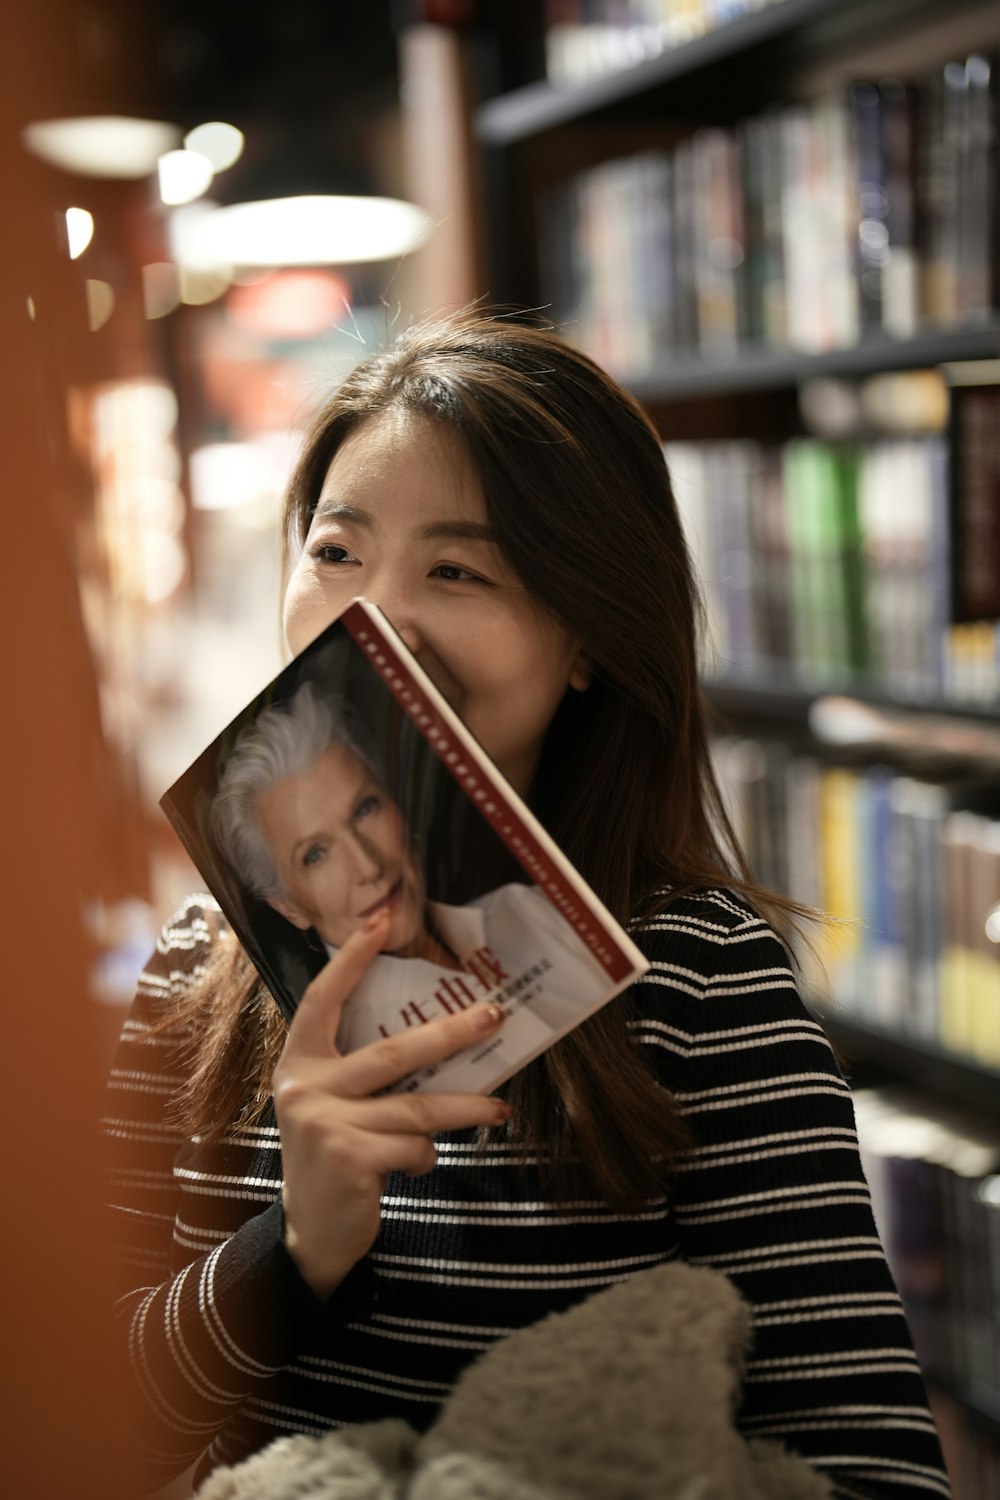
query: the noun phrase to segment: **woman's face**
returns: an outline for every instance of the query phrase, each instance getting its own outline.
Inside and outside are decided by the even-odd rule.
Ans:
[[[446,698],[515,787],[523,794],[533,778],[546,730],[568,686],[585,689],[590,678],[577,641],[530,596],[500,552],[487,519],[481,484],[459,438],[445,425],[412,414],[390,411],[355,430],[339,449],[327,473],[304,548],[289,581],[284,610],[286,636],[293,653],[301,650],[359,594],[380,606]]]
[[[406,832],[400,811],[379,786],[365,763],[353,750],[343,745],[329,747],[308,770],[276,782],[256,799],[256,817],[285,893],[270,903],[299,929],[314,928],[329,946],[337,948],[379,908],[388,906],[392,917],[383,950],[403,954],[418,950],[424,929],[425,896],[420,868],[407,847]]]

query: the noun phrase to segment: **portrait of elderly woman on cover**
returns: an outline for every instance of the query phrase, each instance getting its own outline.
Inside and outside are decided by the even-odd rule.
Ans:
[[[429,899],[423,863],[410,837],[401,808],[388,791],[357,715],[338,694],[324,694],[314,682],[304,681],[287,701],[266,707],[242,730],[225,762],[212,804],[211,827],[216,845],[246,888],[299,930],[314,950],[332,957],[363,924],[385,911],[388,920],[380,953],[344,1007],[336,1042],[342,1052],[490,999],[519,1019],[488,1045],[493,1070],[507,1052],[511,1066],[540,1049],[608,995],[610,987],[602,967],[581,946],[563,916],[536,886],[509,881],[460,905]],[[555,969],[558,983],[545,980]]]

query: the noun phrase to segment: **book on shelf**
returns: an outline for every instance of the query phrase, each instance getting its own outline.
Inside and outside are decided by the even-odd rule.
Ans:
[[[308,983],[367,917],[384,908],[390,913],[385,945],[344,1007],[336,1043],[342,1052],[488,1000],[503,1007],[507,1023],[494,1038],[401,1080],[392,1090],[492,1090],[634,981],[649,965],[480,746],[377,607],[359,598],[235,717],[164,795],[161,804],[237,936],[289,1021]]]
[[[737,139],[733,132],[720,129],[702,129],[693,140],[693,234],[696,317],[699,348],[709,357],[732,355],[745,335],[747,323],[742,268],[745,257],[745,223],[742,196],[739,190],[739,160]]]
[[[916,332],[920,322],[919,267],[916,234],[916,162],[917,92],[912,85],[887,77],[877,84],[880,106],[880,149],[884,169],[886,254],[881,276],[882,308],[882,327],[896,338],[908,338]]]
[[[790,660],[792,652],[792,630],[789,591],[789,537],[780,452],[772,448],[759,447],[754,465],[748,533],[749,549],[748,567],[756,583],[752,587],[753,637],[760,659],[777,662]]]
[[[786,281],[784,263],[781,137],[783,115],[773,109],[741,122],[736,129],[740,163],[746,246],[743,275],[747,338],[750,343],[781,348],[787,341]]]
[[[713,748],[717,770],[757,878],[830,914],[835,922],[818,934],[815,955],[801,951],[805,989],[863,1024],[939,1048],[1000,1071],[1000,784],[992,771],[947,773],[940,766],[904,772],[870,756],[843,761],[779,741],[730,735],[716,737]]]
[[[940,435],[831,443],[797,438],[780,448],[746,442],[665,444],[665,454],[707,607],[716,675],[765,681],[778,670],[807,690],[854,683],[906,700],[951,699],[958,703],[991,703],[1000,697],[1000,628],[996,619],[961,619],[976,586],[979,607],[993,604],[1000,567],[995,455],[976,437],[963,464],[964,425],[957,427],[950,442]],[[954,507],[948,472],[956,455],[960,474],[957,504],[964,506],[965,528],[957,527],[953,546]]]
[[[951,440],[954,457],[950,530],[953,540],[953,618],[962,623],[1000,620],[1000,458],[996,437],[1000,421],[1000,381],[989,384],[975,385],[956,384],[951,393]]]
[[[952,812],[942,820],[941,834],[947,898],[944,948],[941,955],[941,1038],[952,1050],[970,1053],[1000,1067],[1000,1027],[997,1020],[1000,997],[1000,950],[989,921],[1000,903],[1000,823],[972,809]]]
[[[884,297],[883,278],[889,262],[889,229],[887,223],[889,208],[882,91],[872,83],[860,82],[849,87],[849,103],[856,168],[855,185],[857,196],[856,217],[858,225],[858,294],[860,331],[864,333],[883,326]]]
[[[871,1190],[876,1223],[908,1317],[918,1358],[931,1381],[940,1381],[985,1413],[1000,1411],[1000,1176],[1000,1124],[973,1121],[959,1110],[936,1107],[904,1089],[856,1089],[855,1104],[862,1159]]]
[[[751,12],[762,9],[778,0],[546,0],[544,11],[546,77],[556,86],[573,86],[603,75],[632,67],[673,48],[680,47]]]
[[[661,153],[666,168],[650,178],[642,164],[648,149],[604,162],[571,178],[572,194],[553,194],[539,224],[540,294],[566,332],[624,376],[644,374],[675,350],[718,361],[751,344],[820,353],[881,333],[903,340],[923,329],[976,325],[996,314],[1000,293],[1000,189],[997,177],[998,68],[995,57],[977,53],[912,79],[861,80],[806,103],[772,107],[729,128],[702,125]],[[651,308],[666,302],[672,317],[652,338],[646,325],[646,287],[657,288]],[[581,250],[575,284],[552,272],[567,261],[559,242],[576,240]],[[591,258],[587,246],[609,234],[616,244],[615,256]],[[616,332],[610,347],[588,341],[590,324]],[[623,303],[622,285],[627,279],[637,292]],[[655,202],[661,228],[649,232]],[[592,199],[589,184],[602,185]]]

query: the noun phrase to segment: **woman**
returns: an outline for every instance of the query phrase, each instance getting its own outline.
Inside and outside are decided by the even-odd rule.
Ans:
[[[756,1332],[739,1418],[744,1433],[780,1438],[830,1477],[839,1496],[948,1494],[919,1371],[876,1233],[856,1148],[850,1095],[820,1031],[802,1006],[784,948],[772,928],[796,910],[755,889],[729,831],[709,762],[696,670],[696,593],[658,438],[637,404],[585,357],[545,331],[463,317],[412,331],[352,372],[317,419],[288,492],[285,634],[298,651],[361,592],[381,605],[446,696],[652,962],[651,974],[509,1082],[501,1099],[452,1094],[390,1102],[372,1095],[407,1071],[471,1040],[474,1012],[339,1057],[332,1046],[340,1010],[385,938],[377,916],[322,970],[287,1031],[232,941],[214,935],[207,905],[190,905],[168,929],[141,987],[119,1074],[120,1203],[134,1263],[127,1301],[136,1376],[150,1410],[149,1474],[159,1481],[207,1450],[201,1470],[251,1451],[279,1434],[397,1415],[425,1426],[464,1365],[493,1339],[657,1262],[679,1257],[727,1272],[753,1306]],[[170,1123],[170,1094],[184,1102],[183,1124]]]
[[[455,960],[427,928],[423,873],[409,846],[402,816],[348,728],[346,713],[308,681],[299,686],[288,702],[264,708],[241,734],[227,758],[212,802],[211,823],[216,842],[245,885],[303,932],[314,931],[330,951],[337,949],[371,916],[385,906],[390,916],[385,951],[452,964]]]

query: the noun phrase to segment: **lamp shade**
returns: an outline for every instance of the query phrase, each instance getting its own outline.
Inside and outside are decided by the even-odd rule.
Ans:
[[[189,245],[178,247],[181,256],[203,264],[255,267],[280,267],[358,264],[398,258],[420,245],[432,229],[428,213],[413,204],[374,192],[365,174],[306,130],[253,157],[249,150],[240,167],[219,180],[214,203],[204,205],[204,211],[190,220]]]

